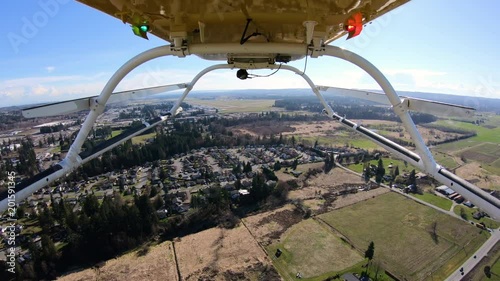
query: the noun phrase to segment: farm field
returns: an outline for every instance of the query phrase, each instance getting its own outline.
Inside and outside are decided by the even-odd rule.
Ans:
[[[137,136],[132,138],[132,143],[135,144],[142,144],[146,143],[147,140],[155,137],[156,136],[156,132],[153,132],[151,133]]]
[[[450,169],[457,167],[456,174],[474,184],[484,189],[495,190],[500,190],[500,116],[491,115],[486,113],[480,118],[485,121],[479,125],[453,120],[438,120],[435,124],[464,130],[475,131],[478,136],[454,142],[439,145],[432,148],[438,162]],[[453,163],[446,163],[452,161],[457,162],[455,166]]]
[[[288,204],[280,208],[270,211],[261,213],[246,217],[242,219],[250,232],[257,242],[264,246],[268,246],[280,239],[281,235],[293,225],[298,223],[303,220],[303,216],[292,204]]]
[[[271,211],[261,213],[243,218],[244,223],[259,244],[266,248],[269,256],[273,261],[274,266],[285,280],[296,280],[296,270],[301,270],[305,265],[311,263],[309,260],[299,258],[304,255],[311,255],[316,258],[321,258],[321,264],[317,266],[315,272],[310,271],[302,272],[303,280],[312,281],[322,281],[329,277],[348,272],[355,272],[359,274],[367,269],[362,267],[366,262],[361,253],[340,240],[340,236],[336,233],[331,231],[328,226],[311,219],[303,220],[303,215],[294,205],[286,205],[278,209]],[[320,251],[316,253],[310,253],[309,246],[318,247],[323,247],[323,243],[331,243],[332,245],[325,246],[329,251]],[[327,258],[346,254],[344,251],[347,251],[347,255],[350,261],[339,258],[341,260],[330,260]],[[380,270],[379,274],[379,281],[390,281],[394,280],[384,274],[380,274],[384,270]],[[286,253],[277,260],[273,257],[278,247]],[[308,233],[313,232],[314,242],[311,238],[304,242],[303,233]],[[368,271],[373,277],[376,271],[376,266]],[[315,277],[307,278],[304,274],[309,272]],[[332,251],[333,247],[342,249],[340,252]],[[348,265],[358,260],[352,267]],[[298,236],[302,232],[302,237]],[[330,265],[334,268],[330,270]],[[340,268],[347,265],[348,267]]]
[[[481,188],[495,190],[500,190],[500,173],[492,173],[484,169],[484,165],[477,162],[469,162],[456,169],[455,173],[459,176],[476,185]]]
[[[431,149],[431,153],[432,153],[434,158],[437,163],[443,166],[449,170],[451,170],[455,168],[459,165],[456,158],[460,158],[458,157],[454,156],[441,152]]]
[[[122,133],[124,130],[113,130],[111,134],[111,137],[114,137]]]
[[[417,203],[398,194],[390,192],[366,201],[362,204],[356,204],[318,216],[348,238],[360,250],[365,250],[370,242],[374,240],[375,248],[375,260],[381,263],[383,267],[399,277],[411,280],[442,280],[454,270],[488,238],[488,234],[469,224]]]
[[[102,281],[121,280],[150,280],[155,281],[166,280],[170,280],[174,281],[178,280],[173,250],[171,241],[167,241],[155,246],[147,247],[128,253],[117,258],[106,261],[102,266],[86,269],[82,271],[76,272],[61,277],[56,280],[67,281],[102,280]]]
[[[480,143],[469,148],[461,150],[455,153],[461,157],[480,163],[482,167],[489,172],[494,173],[498,175],[500,174],[500,144],[488,143]]]
[[[265,253],[259,246],[255,240],[244,226],[241,224],[233,229],[213,228],[180,238],[174,242],[180,273],[182,280],[188,281],[195,280],[233,280],[239,276],[247,280],[279,280],[279,276],[271,264]]]
[[[371,190],[337,196],[332,195],[348,188],[361,188],[366,186],[365,180],[358,175],[340,168],[335,168],[326,174],[322,172],[304,182],[302,188],[290,191],[288,194],[288,200],[303,200],[303,204],[310,209],[314,213],[324,212],[353,204],[379,195],[390,191],[385,188],[377,188]],[[310,165],[316,165],[321,164],[320,169],[323,164],[319,163],[309,164]],[[298,180],[303,179],[301,175]]]
[[[329,121],[317,121],[313,122],[286,122],[251,125],[245,125],[234,127],[234,130],[242,134],[259,135],[265,133],[269,134],[269,130],[274,129],[273,134],[278,134],[282,132],[283,136],[291,137],[293,135],[297,141],[305,144],[312,145],[317,141],[319,145],[326,146],[350,146],[369,150],[380,149],[379,146],[361,135],[346,128],[337,122]],[[404,130],[401,124],[397,122],[380,120],[353,120],[356,122],[364,125],[371,130],[375,131],[385,136],[405,141],[409,140],[409,135]],[[432,129],[418,126],[421,133],[425,141],[437,141],[458,136],[460,134],[443,132],[436,129]],[[402,130],[401,134],[392,130]]]
[[[223,99],[206,99],[187,98],[186,102],[196,105],[208,106],[216,108],[222,113],[254,112],[271,111],[281,111],[280,108],[273,107],[275,100],[269,99],[270,100],[265,99],[261,100],[253,99],[237,99],[233,98]]]
[[[478,135],[469,139],[468,138],[468,143],[473,144],[481,143],[486,142],[495,143],[499,143],[500,141],[498,137],[500,134],[500,121],[495,121],[499,118],[490,117],[489,123],[484,125],[477,125],[465,122],[450,120],[439,120],[434,123],[439,125],[443,125],[448,127],[461,129],[471,131],[475,131]],[[496,122],[498,124],[493,125]],[[446,144],[442,146],[446,146]]]
[[[471,152],[476,152],[479,154],[493,155],[492,154],[498,155],[500,148],[498,145],[500,144],[500,118],[497,116],[489,116],[485,124],[479,125],[464,122],[449,120],[440,120],[436,122],[436,124],[459,129],[473,131],[477,133],[477,136],[463,140],[445,144],[438,145],[435,149],[438,151],[459,154],[469,151],[468,155],[472,156]],[[492,159],[481,159],[478,160],[482,160],[491,161]]]
[[[288,280],[293,280],[298,271],[302,275],[304,280],[309,280],[314,277],[325,275],[331,275],[344,269],[352,267],[364,260],[360,253],[353,249],[325,226],[312,219],[308,219],[294,225],[281,236],[280,242],[267,247],[269,254],[273,255],[279,247],[283,254],[278,258],[273,258],[273,262],[283,276]]]

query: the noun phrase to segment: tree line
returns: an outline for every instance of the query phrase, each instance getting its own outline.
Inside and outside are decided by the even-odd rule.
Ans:
[[[73,207],[62,200],[57,201],[52,199],[51,208],[44,207],[38,218],[42,230],[41,247],[36,246],[31,239],[27,242],[32,258],[30,262],[25,262],[16,273],[19,280],[30,280],[55,279],[57,273],[65,270],[69,267],[77,265],[88,265],[111,258],[141,244],[158,232],[158,222],[153,205],[147,195],[135,196],[133,204],[126,204],[118,192],[112,197],[105,197],[100,205],[97,198],[92,193],[82,201],[82,211],[72,211]],[[67,243],[61,250],[57,251],[51,237],[56,236]]]
[[[361,103],[342,103],[334,102],[329,104],[332,109],[340,115],[352,119],[383,120],[400,122],[399,117],[395,114],[391,108],[387,107],[374,106],[372,105]],[[323,105],[318,101],[308,100],[297,98],[286,99],[276,100],[274,106],[284,108],[293,111],[302,110],[319,113],[324,109]],[[437,120],[437,117],[429,114],[414,112],[410,113],[415,124],[431,123]]]

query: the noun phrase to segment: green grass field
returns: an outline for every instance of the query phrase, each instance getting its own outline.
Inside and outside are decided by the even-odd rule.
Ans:
[[[477,136],[463,140],[455,142],[439,145],[437,146],[437,150],[447,152],[452,152],[466,148],[474,146],[481,143],[488,142],[496,144],[500,144],[500,127],[498,127],[491,129],[481,126],[476,125],[469,123],[450,120],[440,120],[434,123],[439,125],[443,125],[448,127],[461,129],[476,132]],[[500,120],[496,117],[490,117],[489,123],[493,122],[497,122],[497,126],[500,125]]]
[[[473,214],[477,212],[478,210],[474,208],[470,208],[462,205],[456,205],[453,210],[455,214],[460,215],[461,215],[462,209],[465,214],[466,214],[466,218],[477,223],[484,222],[487,227],[491,228],[496,229],[500,227],[500,223],[486,217],[484,217],[479,220],[477,220],[473,218]]]
[[[471,140],[477,142],[483,142],[500,143],[499,134],[500,136],[500,126],[492,129],[488,128],[482,126],[464,122],[449,120],[440,120],[435,123],[439,125],[444,125],[449,127],[462,129],[470,131],[475,131],[478,135],[470,139]]]
[[[480,126],[469,123],[453,120],[440,120],[435,123],[437,124],[476,132],[477,136],[463,140],[439,145],[433,148],[435,154],[443,153],[456,155],[458,157],[463,157],[469,160],[475,161],[480,163],[483,169],[493,174],[500,175],[500,116],[490,115],[486,117],[486,122]],[[442,163],[438,160],[446,160],[446,156],[442,159],[437,158],[438,162],[449,168],[451,163]],[[448,157],[449,161],[453,158],[452,157]]]
[[[135,144],[142,144],[146,143],[147,140],[155,137],[156,136],[156,132],[153,132],[148,134],[137,136],[132,138],[132,143]]]
[[[498,255],[495,262],[491,267],[491,273],[492,277],[491,278],[487,278],[485,275],[481,280],[495,280],[496,278],[500,279],[500,255]]]
[[[56,146],[49,151],[52,153],[60,153],[61,151],[61,146],[57,145],[59,146]]]
[[[372,199],[321,215],[320,217],[352,241],[357,248],[364,250],[372,240],[375,245],[375,259],[381,262],[382,266],[398,276],[410,280],[443,280],[461,264],[488,238],[489,234],[469,224],[422,205],[401,195],[392,192],[384,194]],[[435,223],[435,235],[432,229]]]
[[[437,151],[431,151],[437,163],[445,167],[450,170],[458,166],[458,164],[453,157],[445,153]]]
[[[447,211],[451,210],[452,204],[453,202],[450,200],[428,192],[424,192],[422,195],[418,194],[412,194],[412,196],[413,196],[424,201],[436,206]]]
[[[111,137],[114,137],[122,133],[124,131],[122,130],[113,130],[111,134]]]
[[[404,161],[397,159],[396,159],[384,157],[382,159],[385,169],[386,174],[390,174],[390,172],[388,166],[391,162],[394,168],[399,165],[399,167],[400,174],[401,174],[405,172],[410,172],[410,171],[415,168],[411,165],[409,165],[405,166]],[[346,166],[350,169],[356,172],[361,173],[363,172],[364,163],[361,163],[357,164],[353,164]],[[370,163],[372,165],[378,165],[378,160],[371,160]]]
[[[329,276],[348,268],[352,267],[365,260],[359,253],[341,240],[340,237],[331,232],[325,225],[321,225],[313,219],[307,219],[293,226],[282,236],[281,243],[270,245],[267,250],[274,257],[274,254],[278,248],[283,252],[279,258],[273,258],[273,262],[278,270],[285,279],[294,279],[297,272],[301,273],[304,280],[324,280],[317,278],[324,275]]]

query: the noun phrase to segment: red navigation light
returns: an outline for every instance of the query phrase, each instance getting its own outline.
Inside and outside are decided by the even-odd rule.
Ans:
[[[347,20],[344,24],[345,29],[349,34],[347,38],[348,39],[358,36],[361,32],[363,27],[362,16],[361,12],[357,12],[347,19]]]

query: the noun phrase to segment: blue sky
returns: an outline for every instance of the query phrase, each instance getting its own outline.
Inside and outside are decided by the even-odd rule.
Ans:
[[[98,94],[109,78],[123,63],[140,52],[166,43],[151,35],[149,42],[133,35],[129,26],[116,19],[84,5],[70,0],[22,0],[4,2],[2,20],[5,24],[0,39],[0,97],[3,106],[49,101],[57,101]],[[471,1],[459,0],[414,0],[404,6],[378,19],[364,29],[360,36],[348,41],[344,37],[332,43],[362,55],[383,71],[397,90],[430,92],[500,98],[500,52],[500,17],[496,16],[500,8],[500,1],[492,0]],[[149,62],[134,71],[117,87],[121,90],[189,81],[198,71],[212,64],[193,56],[186,58],[164,58]],[[359,69],[337,59],[329,58],[308,60],[307,73],[317,84],[360,89],[380,89],[371,79]],[[264,88],[304,88],[308,86],[293,74],[282,71],[270,78],[241,81],[235,78],[234,72],[221,71],[205,76],[194,89],[201,90]],[[304,68],[304,60],[290,63],[300,69]],[[42,9],[48,2],[52,5],[50,10]]]

